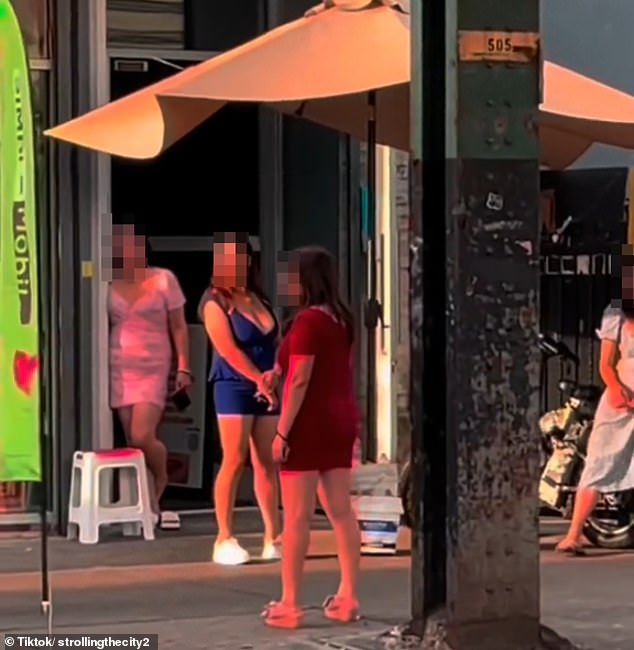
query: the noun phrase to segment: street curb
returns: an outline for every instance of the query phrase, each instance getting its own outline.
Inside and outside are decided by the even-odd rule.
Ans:
[[[176,581],[195,582],[209,580],[233,580],[261,575],[278,575],[280,568],[279,562],[253,562],[242,567],[221,567],[209,561],[171,564],[157,564],[113,567],[107,566],[51,571],[51,583],[54,590],[86,590],[100,587],[109,588],[121,587],[131,584],[158,584]],[[31,571],[20,573],[4,573],[0,582],[0,593],[35,592],[41,588],[41,572]],[[373,571],[385,569],[387,563],[391,567],[409,567],[409,556],[373,556],[372,561],[367,560],[363,561],[363,571]],[[305,569],[306,573],[319,573],[332,568],[332,557],[319,557],[308,560]]]

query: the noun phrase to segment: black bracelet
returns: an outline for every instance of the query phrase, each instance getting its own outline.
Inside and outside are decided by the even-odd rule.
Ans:
[[[280,438],[287,444],[288,444],[288,438],[281,434],[282,433],[276,432],[276,436]]]
[[[177,369],[176,373],[178,374],[179,373],[184,374],[188,376],[193,380],[194,379],[194,375],[189,370],[185,369]]]

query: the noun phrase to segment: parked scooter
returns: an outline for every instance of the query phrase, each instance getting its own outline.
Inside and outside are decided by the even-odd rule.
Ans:
[[[539,422],[542,457],[539,496],[541,503],[549,509],[557,511],[567,518],[571,516],[577,487],[584,465],[586,451],[595,413],[602,390],[597,385],[583,385],[569,379],[562,378],[559,383],[562,407],[543,414]],[[605,548],[620,549],[634,547],[634,490],[616,494],[605,494],[588,520],[584,529],[585,537],[594,545]],[[539,347],[547,361],[555,358],[572,364],[578,369],[579,359],[558,336],[539,335]],[[404,511],[403,524],[411,527],[417,505],[414,500],[413,479],[409,460],[403,467],[400,478],[399,489]]]

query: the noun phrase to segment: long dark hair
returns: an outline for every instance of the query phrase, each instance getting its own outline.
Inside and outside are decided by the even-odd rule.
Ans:
[[[340,296],[338,284],[338,278],[335,260],[329,251],[323,248],[315,246],[309,246],[297,249],[291,253],[289,260],[298,273],[301,290],[300,305],[300,310],[315,306],[325,306],[329,308],[337,319],[345,326],[351,343],[354,339],[355,324],[352,312]]]

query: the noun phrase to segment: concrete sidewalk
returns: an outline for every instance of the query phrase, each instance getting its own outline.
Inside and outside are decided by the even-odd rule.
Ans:
[[[331,533],[319,530],[313,534],[311,557],[307,564],[305,603],[310,606],[304,629],[291,634],[265,628],[257,616],[264,604],[279,595],[279,564],[257,563],[232,569],[214,566],[207,559],[182,561],[177,564],[158,564],[98,567],[60,570],[52,574],[56,633],[156,633],[160,635],[160,647],[173,649],[270,650],[274,648],[302,650],[324,646],[363,650],[385,647],[376,640],[379,634],[409,618],[409,556],[364,558],[361,588],[364,621],[349,627],[337,627],[324,620],[318,608],[324,596],[335,589],[338,576]],[[542,608],[543,622],[577,643],[593,650],[631,650],[634,645],[634,619],[631,615],[630,599],[634,582],[634,555],[597,551],[585,559],[566,559],[545,550],[542,554]],[[0,575],[0,632],[45,632],[43,620],[39,613],[39,575],[32,572],[13,572]],[[65,549],[71,556],[79,546],[66,544]],[[184,538],[184,542],[195,543],[195,538]]]
[[[216,534],[216,528],[212,513],[183,517],[181,531],[156,531],[156,541],[148,543],[139,538],[123,538],[117,527],[103,527],[99,545],[83,545],[53,535],[48,541],[49,566],[51,570],[90,568],[96,566],[131,566],[143,564],[170,564],[186,562],[204,562],[210,558],[213,540]],[[18,533],[13,532],[0,535],[0,574],[39,570],[41,552],[39,531]],[[257,547],[261,542],[261,519],[258,510],[253,507],[236,510],[234,521],[235,534],[248,545],[250,550],[257,551]],[[317,531],[330,529],[326,518],[316,516],[312,523],[312,529]]]
[[[210,558],[213,539],[217,531],[211,514],[184,517],[182,530],[177,532],[157,532],[157,539],[150,543],[135,538],[122,538],[120,533],[106,528],[102,534],[102,542],[97,545],[83,545],[57,537],[49,538],[49,566],[51,570],[84,569],[100,566],[118,567],[123,566],[177,564],[192,562],[206,562]],[[39,533],[31,532],[19,535],[13,534],[0,537],[0,576],[8,573],[37,572],[40,568],[41,555]],[[235,533],[254,555],[259,553],[261,542],[261,523],[257,509],[240,509],[235,514]],[[543,518],[541,522],[542,548],[552,548],[556,534],[563,534],[566,524],[562,519]],[[313,539],[329,538],[329,526],[325,517],[315,516],[311,528],[318,533]],[[405,528],[401,534],[400,543],[403,550],[409,550],[409,532]],[[335,548],[329,541],[324,550],[331,555]]]

